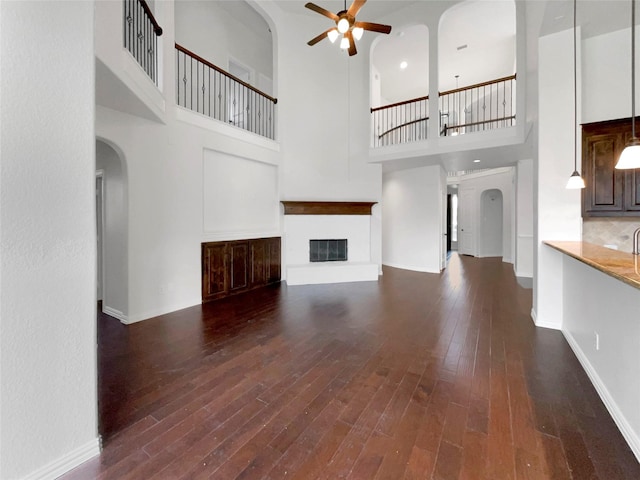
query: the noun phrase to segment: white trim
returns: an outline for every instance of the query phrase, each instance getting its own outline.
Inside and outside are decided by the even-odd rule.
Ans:
[[[86,461],[100,454],[100,436],[90,441],[56,460],[42,467],[23,478],[23,480],[53,480],[72,470]]]
[[[135,323],[153,318],[187,308],[194,307],[192,306],[200,305],[202,302],[200,298],[196,300],[187,301],[175,304],[162,308],[150,311],[135,315],[130,315],[127,320],[122,322],[127,325]]]
[[[128,322],[127,316],[120,311],[105,305],[103,302],[102,313],[111,316],[121,321],[122,323],[127,324]]]
[[[608,411],[638,460],[640,463],[640,439],[626,419],[624,415],[619,408],[612,395],[611,395],[595,369],[591,364],[577,342],[573,337],[570,332],[562,330],[563,334],[595,388]]]
[[[279,142],[238,127],[229,125],[224,122],[185,108],[176,104],[176,120],[211,131],[251,144],[276,152],[280,152],[280,147]],[[215,151],[215,148],[205,145],[204,147]]]
[[[283,237],[282,233],[276,230],[266,231],[256,231],[246,230],[248,231],[225,232],[203,231],[203,242],[216,241],[246,240],[264,238]]]
[[[428,270],[423,267],[420,267],[412,265],[399,264],[397,263],[383,262],[382,265],[385,266],[407,270],[425,273],[433,273],[438,274],[442,271],[438,271]]]
[[[99,251],[100,259],[100,296],[102,297],[98,299],[104,301],[106,296],[105,277],[105,261],[104,263],[105,255],[105,196],[105,174],[104,169],[97,169],[95,175],[96,179],[100,178],[101,185],[100,196],[100,219],[101,223],[100,228],[101,229],[100,234],[101,235],[100,242],[100,253]]]
[[[534,319],[535,326],[541,328],[545,328],[555,330],[561,330],[560,326],[558,324],[549,322],[538,322],[537,319]],[[532,319],[533,317],[533,310],[532,312]]]

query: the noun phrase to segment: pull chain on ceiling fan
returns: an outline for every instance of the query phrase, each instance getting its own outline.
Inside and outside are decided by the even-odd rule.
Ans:
[[[387,34],[391,32],[391,26],[368,22],[362,22],[356,21],[356,15],[367,0],[355,0],[347,10],[345,1],[345,9],[336,13],[333,13],[311,2],[307,3],[305,7],[331,19],[335,22],[336,26],[329,29],[309,41],[308,45],[312,46],[328,36],[333,43],[341,33],[343,36],[342,42],[349,42],[344,45],[348,48],[349,56],[355,55],[357,51],[355,43],[355,39],[360,39],[364,30]]]

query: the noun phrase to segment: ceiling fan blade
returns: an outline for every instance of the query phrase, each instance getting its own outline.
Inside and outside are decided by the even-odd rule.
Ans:
[[[355,17],[359,11],[366,1],[367,0],[353,0],[353,2],[347,11],[347,14],[353,17]]]
[[[324,39],[324,38],[328,36],[328,33],[335,28],[331,28],[310,40],[311,41],[307,42],[309,46],[312,46]]]
[[[314,3],[309,2],[304,6],[307,8],[327,17],[337,22],[339,18],[336,14],[329,11],[319,6],[314,4]]]
[[[392,27],[388,25],[381,24],[368,22],[355,22],[353,27],[359,27],[365,30],[371,31],[379,33],[390,34]]]
[[[349,56],[357,55],[357,51],[354,38],[353,37],[351,29],[344,34],[345,36],[349,41],[349,49],[348,47]]]

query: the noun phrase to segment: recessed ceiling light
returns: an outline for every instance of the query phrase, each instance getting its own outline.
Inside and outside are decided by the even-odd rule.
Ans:
[[[406,61],[402,61],[400,64],[400,68],[403,70],[407,68],[408,64]]]
[[[475,163],[479,163],[482,161],[480,159],[476,159],[472,161]]]

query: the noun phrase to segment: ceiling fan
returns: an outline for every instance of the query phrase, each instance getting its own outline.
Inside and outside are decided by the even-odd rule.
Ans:
[[[340,47],[344,49],[348,49],[349,56],[355,55],[357,52],[355,41],[360,39],[365,30],[387,34],[391,32],[391,26],[374,23],[356,21],[356,15],[367,0],[355,0],[347,10],[345,1],[345,8],[337,13],[333,13],[325,9],[310,2],[305,5],[305,7],[331,19],[336,23],[336,26],[329,29],[309,41],[308,45],[313,46],[327,36],[333,43],[341,33],[343,36]]]

